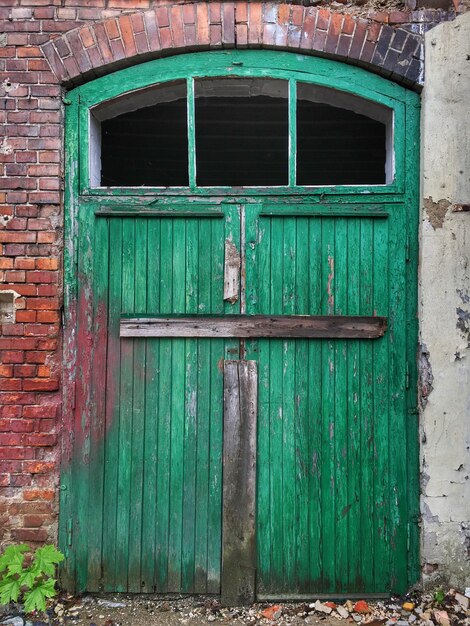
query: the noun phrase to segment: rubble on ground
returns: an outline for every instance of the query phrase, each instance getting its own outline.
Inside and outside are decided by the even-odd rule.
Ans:
[[[89,595],[79,598],[64,595],[49,608],[47,616],[25,616],[19,611],[0,614],[0,626],[116,626],[122,626],[158,623],[166,623],[163,618],[168,614],[168,624],[182,623],[189,626],[209,622],[233,622],[255,626],[304,626],[339,624],[377,626],[470,626],[470,589],[463,592],[451,589],[445,594],[441,589],[432,594],[414,593],[401,598],[397,597],[382,601],[360,600],[333,601],[321,600],[299,603],[261,603],[246,607],[223,608],[215,597],[159,596],[114,594],[101,597]]]

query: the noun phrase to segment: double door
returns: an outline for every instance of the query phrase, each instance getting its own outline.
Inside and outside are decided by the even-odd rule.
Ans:
[[[70,505],[73,540],[68,548],[68,565],[79,588],[95,591],[218,593],[230,584],[230,549],[239,541],[256,598],[293,598],[319,594],[344,594],[404,591],[408,583],[410,523],[409,459],[416,453],[407,420],[407,316],[405,210],[404,205],[335,205],[227,202],[220,204],[180,204],[166,210],[143,210],[131,205],[107,210],[88,203],[80,208],[79,296],[75,451]],[[232,398],[240,407],[244,429],[237,428]],[[229,443],[233,432],[238,439],[235,457]],[[237,502],[231,482],[246,495]],[[238,515],[242,530],[229,521]]]

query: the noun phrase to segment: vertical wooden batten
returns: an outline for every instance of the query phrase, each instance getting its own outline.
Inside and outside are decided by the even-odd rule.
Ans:
[[[255,598],[256,568],[255,514],[256,498],[256,450],[257,428],[257,365],[256,361],[226,360],[224,364],[224,428],[223,451],[223,503],[221,600],[223,605],[234,606],[252,604]]]

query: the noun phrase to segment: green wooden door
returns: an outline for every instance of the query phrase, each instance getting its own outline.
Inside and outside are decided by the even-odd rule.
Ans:
[[[275,598],[323,593],[380,593],[407,586],[408,497],[407,440],[406,275],[406,239],[402,237],[406,215],[404,206],[358,207],[353,211],[341,206],[320,209],[314,206],[262,206],[246,213],[251,230],[247,238],[247,269],[248,309],[249,314],[286,315],[379,315],[388,318],[388,329],[383,337],[375,339],[265,339],[249,343],[247,357],[259,360],[258,469],[257,494],[258,596]]]
[[[235,209],[186,211],[184,205],[172,213],[150,218],[127,215],[114,216],[98,213],[89,204],[83,207],[82,217],[88,221],[90,229],[84,225],[79,263],[90,263],[88,268],[83,267],[83,290],[92,289],[96,299],[93,311],[79,310],[78,333],[85,334],[84,325],[93,333],[92,346],[83,345],[82,358],[93,388],[89,397],[86,390],[79,390],[77,412],[83,421],[88,418],[89,402],[94,405],[93,424],[83,426],[87,437],[78,453],[75,482],[80,492],[75,494],[74,551],[78,588],[96,591],[219,593],[220,583],[223,408],[223,359],[239,358],[237,340],[176,338],[120,338],[120,320],[150,315],[213,314],[237,311],[239,306],[224,302],[224,252],[226,239],[239,246],[238,213]]]
[[[330,595],[402,592],[418,577],[418,519],[416,394],[415,390],[417,181],[417,97],[403,88],[358,69],[324,60],[274,52],[224,51],[163,59],[98,79],[71,92],[67,118],[68,161],[65,332],[66,358],[65,413],[71,417],[65,430],[61,482],[60,545],[67,554],[61,583],[76,591],[220,593],[224,562],[224,431],[224,362],[255,361],[257,374],[256,494],[255,499],[256,593],[259,598],[300,598],[322,593]],[[194,118],[195,82],[200,77],[271,77],[288,82],[289,137],[288,184],[273,188],[205,188],[197,186]],[[188,187],[171,189],[92,187],[90,109],[132,90],[149,89],[157,81],[187,81]],[[296,175],[296,86],[310,82],[326,90],[333,87],[354,94],[393,111],[391,182],[374,185],[298,186]],[[387,330],[370,338],[345,338],[334,332],[326,338],[296,338],[275,330],[269,338],[216,335],[231,314],[229,326],[249,324],[249,316],[265,316],[262,321],[297,316],[361,316],[387,319]],[[194,329],[204,317],[207,333],[168,334],[166,329],[191,315]],[[236,270],[236,298],[227,294],[227,259],[234,250],[240,259],[240,271]],[[142,319],[160,319],[159,332],[122,332]]]

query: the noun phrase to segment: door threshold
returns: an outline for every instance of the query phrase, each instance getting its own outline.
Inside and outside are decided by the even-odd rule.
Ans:
[[[326,600],[354,600],[367,599],[372,600],[389,599],[392,595],[389,593],[353,593],[349,594],[345,593],[332,593],[330,594],[315,593],[309,594],[256,594],[256,601],[262,602],[267,601],[303,601]]]

